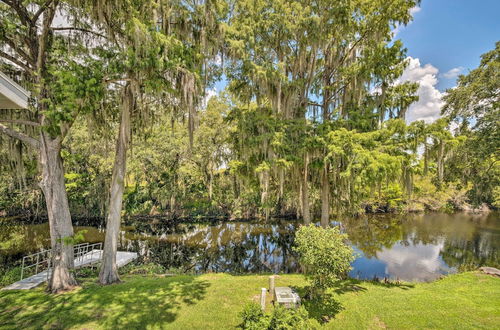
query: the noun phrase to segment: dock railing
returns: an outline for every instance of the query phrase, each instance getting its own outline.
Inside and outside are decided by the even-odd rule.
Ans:
[[[24,277],[24,274],[26,269],[35,268],[35,274],[39,273],[40,268],[50,269],[50,262],[52,249],[45,249],[43,250],[26,256],[22,258],[21,277],[21,281]]]
[[[52,249],[46,249],[23,257],[21,269],[21,281],[24,277],[25,271],[29,269],[34,269],[35,275],[47,269],[47,279],[50,275],[52,256]],[[102,242],[89,244],[88,242],[74,245],[74,255],[75,267],[86,265],[91,265],[99,262],[102,252]],[[84,263],[84,262],[86,258],[90,262]],[[97,257],[96,261],[93,257]]]
[[[74,252],[75,268],[78,261],[82,265],[90,265],[99,262],[102,252],[102,242],[97,243],[92,244],[88,243],[84,243],[75,245]],[[84,262],[86,258],[90,262]],[[94,256],[97,257],[97,260],[94,260]]]

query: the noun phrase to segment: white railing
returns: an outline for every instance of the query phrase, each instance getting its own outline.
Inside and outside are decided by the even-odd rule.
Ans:
[[[35,267],[35,274],[39,274],[38,273],[39,268],[45,266],[49,269],[50,267],[50,262],[52,249],[48,249],[23,257],[22,261],[21,276],[21,280],[23,279],[25,270],[29,268]]]
[[[74,246],[74,259],[75,267],[80,267],[94,264],[100,261],[102,254],[102,243],[82,243]],[[24,274],[26,269],[34,268],[36,274],[38,274],[40,269],[45,270],[47,270],[47,278],[49,277],[51,268],[52,256],[52,249],[47,249],[26,256],[22,258],[21,277],[21,281],[24,277]],[[93,260],[95,256],[97,259]]]
[[[100,260],[102,253],[102,243],[100,242],[98,243],[92,243],[94,244],[84,243],[75,245],[74,249],[74,253],[75,267],[78,267],[86,265],[90,265],[96,263]],[[99,259],[94,260],[94,255]]]

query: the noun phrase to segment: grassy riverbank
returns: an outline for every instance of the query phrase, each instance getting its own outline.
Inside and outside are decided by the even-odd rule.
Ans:
[[[199,276],[176,276],[172,277],[128,275],[123,277],[124,283],[105,287],[95,284],[95,279],[84,280],[81,288],[69,293],[52,296],[45,293],[42,288],[30,291],[0,291],[0,328],[70,328],[105,329],[161,328],[184,329],[228,329],[237,327],[240,321],[238,314],[246,303],[256,298],[261,288],[267,286],[267,276],[250,275],[246,276],[233,276],[225,274],[207,274]],[[352,329],[369,328],[447,328],[451,329],[480,327],[493,328],[500,326],[500,279],[477,273],[464,273],[450,276],[432,283],[424,283],[393,285],[368,282],[350,281],[342,283],[332,294],[330,304],[306,305],[311,316],[319,320],[324,313],[335,315],[324,327],[328,328]],[[306,284],[301,275],[283,275],[277,281],[278,286],[295,286],[300,291]]]

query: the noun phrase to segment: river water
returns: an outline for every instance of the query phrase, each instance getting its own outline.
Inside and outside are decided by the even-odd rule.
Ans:
[[[350,276],[365,279],[376,277],[416,281],[431,281],[445,274],[457,272],[461,267],[486,265],[499,266],[500,234],[500,214],[493,212],[488,214],[470,214],[464,213],[448,214],[440,213],[397,215],[392,214],[366,216],[332,221],[331,225],[337,225],[347,234],[357,256],[352,265]],[[206,223],[184,223],[172,224],[164,219],[130,219],[122,228],[119,243],[119,250],[139,252],[141,261],[152,261],[167,267],[193,272],[270,273],[291,273],[299,270],[292,248],[294,233],[301,221],[282,220]],[[0,223],[0,264],[15,265],[22,256],[50,246],[48,224],[18,224],[4,218]],[[89,242],[103,242],[105,232],[101,226],[75,226],[75,231],[85,230],[85,240]]]

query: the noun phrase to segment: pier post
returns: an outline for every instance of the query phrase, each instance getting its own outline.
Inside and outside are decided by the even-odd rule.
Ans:
[[[262,288],[261,291],[261,298],[260,302],[262,310],[265,310],[266,298],[267,290],[266,288]]]
[[[272,294],[274,294],[275,282],[275,276],[273,275],[274,276],[269,276],[269,292]]]

